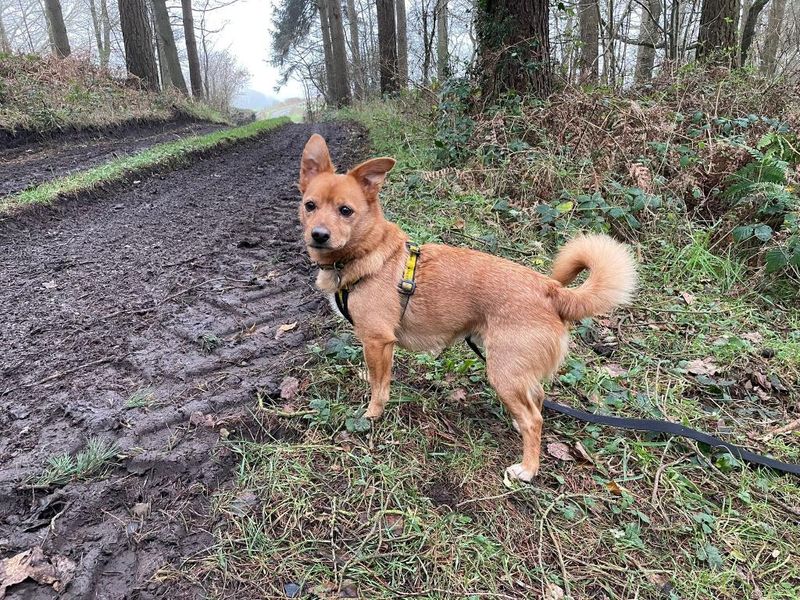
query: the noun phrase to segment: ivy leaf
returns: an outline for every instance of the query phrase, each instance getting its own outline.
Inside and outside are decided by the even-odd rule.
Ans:
[[[755,226],[753,232],[756,238],[763,242],[765,242],[771,239],[773,231],[769,225],[763,224]]]

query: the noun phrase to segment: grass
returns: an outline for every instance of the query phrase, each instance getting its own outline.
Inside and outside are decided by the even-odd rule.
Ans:
[[[212,149],[224,147],[259,135],[289,122],[285,117],[278,119],[258,121],[243,126],[185,138],[175,141],[157,145],[132,155],[119,158],[94,168],[50,181],[7,197],[0,199],[0,214],[23,207],[33,205],[43,205],[54,203],[58,198],[87,192],[120,182],[142,173],[155,170],[169,168],[188,163],[194,158]]]
[[[38,487],[46,487],[64,485],[76,479],[85,479],[102,474],[118,453],[116,446],[101,439],[91,438],[88,442],[86,448],[73,457],[66,453],[52,457],[48,460],[46,468],[40,476],[35,480],[34,485]]]
[[[155,404],[156,398],[153,392],[150,388],[142,388],[133,392],[126,402],[124,407],[125,409],[148,408]]]
[[[384,418],[367,433],[359,433],[358,420],[368,401],[361,349],[343,324],[332,338],[310,348],[307,364],[295,372],[301,392],[297,398],[253,409],[261,431],[226,443],[239,459],[235,484],[214,494],[216,544],[210,552],[163,576],[188,578],[216,597],[238,593],[255,597],[472,598],[796,598],[800,582],[800,486],[797,479],[744,464],[687,440],[624,432],[546,414],[542,471],[533,485],[503,485],[502,470],[518,460],[519,439],[485,379],[483,365],[460,344],[435,357],[398,351],[391,400]],[[558,401],[627,416],[671,419],[789,461],[800,462],[800,434],[796,431],[764,440],[766,433],[786,423],[800,401],[800,309],[770,295],[735,256],[714,245],[714,230],[673,213],[668,219],[654,214],[632,241],[641,263],[641,289],[632,307],[575,325],[569,360],[547,390]],[[432,132],[423,119],[412,118],[397,105],[376,103],[346,114],[368,125],[376,154],[393,154],[400,161],[382,195],[388,217],[400,223],[417,240],[467,245],[498,253],[546,272],[555,249],[572,230],[541,229],[536,213],[523,206],[498,209],[497,199],[465,187],[456,174],[430,180],[421,175],[434,169]],[[560,460],[546,450],[553,442],[567,445],[571,460]],[[695,359],[714,366],[706,375],[691,372]]]

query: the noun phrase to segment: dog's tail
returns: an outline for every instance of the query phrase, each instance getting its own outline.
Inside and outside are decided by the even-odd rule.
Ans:
[[[565,286],[572,282],[585,268],[590,271],[587,280],[577,288],[559,288],[556,300],[557,309],[562,319],[576,321],[586,317],[605,313],[630,301],[636,286],[637,279],[635,262],[627,246],[620,243],[605,235],[585,235],[574,238],[561,249],[554,262],[551,277]]]

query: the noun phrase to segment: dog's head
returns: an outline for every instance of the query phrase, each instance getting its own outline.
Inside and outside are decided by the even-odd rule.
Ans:
[[[300,218],[304,231],[304,240],[312,259],[322,261],[331,256],[341,258],[362,241],[383,217],[378,201],[378,193],[388,173],[395,164],[395,160],[387,157],[369,160],[355,167],[345,174],[336,174],[325,140],[319,135],[313,134],[306,145],[301,160],[299,187],[303,197],[300,207]]]

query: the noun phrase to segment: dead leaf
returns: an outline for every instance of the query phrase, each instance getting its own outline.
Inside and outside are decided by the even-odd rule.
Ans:
[[[299,387],[299,380],[294,377],[285,377],[280,385],[280,397],[285,400],[293,400],[297,395]]]
[[[458,229],[464,229],[465,225],[465,220],[462,218],[457,218],[453,224],[453,228]]]
[[[278,327],[276,331],[275,338],[276,340],[280,338],[286,332],[294,330],[297,326],[298,322],[296,321],[292,323],[283,324]]]
[[[563,589],[559,586],[551,582],[548,582],[545,591],[544,600],[563,600],[565,597],[565,593]]]
[[[628,371],[620,365],[614,363],[610,363],[603,366],[603,369],[612,377],[623,377],[627,375]]]
[[[450,399],[455,402],[462,402],[466,399],[467,395],[465,388],[456,388],[450,395]]]
[[[748,332],[740,335],[739,337],[756,345],[763,343],[763,337],[760,333],[756,332]]]
[[[200,411],[194,411],[191,415],[189,420],[191,424],[196,426],[213,427],[215,426],[215,421],[212,415],[208,414],[205,414]]]
[[[151,507],[151,502],[141,502],[134,504],[131,508],[131,514],[136,517],[145,518],[149,515]]]
[[[353,581],[348,579],[341,582],[340,593],[340,598],[358,598],[359,596],[357,585]]]
[[[694,304],[696,299],[695,296],[687,292],[681,292],[680,295],[684,300],[686,304],[690,306]]]
[[[53,279],[49,281],[42,284],[42,287],[49,290],[55,289],[57,286],[56,282]]]
[[[559,442],[548,443],[546,447],[548,454],[562,461],[574,461],[569,448],[565,443]]]
[[[391,514],[387,514],[386,517],[386,523],[387,529],[395,535],[401,535],[404,530],[404,519],[401,515]]]
[[[687,362],[686,368],[689,373],[696,375],[706,375],[710,376],[719,372],[719,367],[713,363],[712,358],[706,358],[702,359],[697,359]]]
[[[623,491],[622,487],[617,484],[614,480],[612,480],[606,483],[606,488],[614,494],[617,495],[622,495]]]
[[[581,443],[580,441],[575,444],[575,449],[583,460],[594,465],[594,461],[591,455],[589,454]]]
[[[30,578],[43,585],[51,585],[58,592],[64,589],[73,578],[76,566],[73,560],[63,556],[56,555],[49,559],[45,557],[40,547],[34,547],[0,562],[0,599],[4,598],[7,588],[20,583]]]

